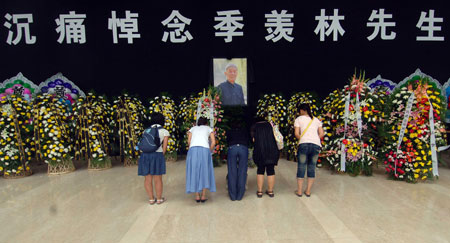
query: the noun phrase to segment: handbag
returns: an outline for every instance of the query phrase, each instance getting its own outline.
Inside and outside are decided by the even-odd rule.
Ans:
[[[272,129],[273,127],[273,132],[278,149],[278,150],[282,150],[284,147],[283,136],[279,130],[278,127],[278,125],[274,125],[271,121]]]

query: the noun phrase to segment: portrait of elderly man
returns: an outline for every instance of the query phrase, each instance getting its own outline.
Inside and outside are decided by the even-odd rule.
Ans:
[[[225,68],[225,72],[224,72],[227,80],[219,85],[218,86],[222,93],[222,104],[225,105],[245,105],[243,90],[242,86],[236,83],[235,82],[238,74],[238,70],[236,65],[231,63],[228,63]]]

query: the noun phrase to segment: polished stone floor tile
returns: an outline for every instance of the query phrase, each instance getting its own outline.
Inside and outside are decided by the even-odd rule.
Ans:
[[[387,180],[380,167],[371,177],[333,174],[325,168],[317,169],[317,179],[310,198],[295,196],[296,182],[296,164],[282,159],[276,169],[275,198],[270,198],[266,195],[261,198],[256,198],[256,168],[248,169],[248,189],[242,201],[231,201],[228,196],[225,179],[227,171],[225,165],[215,169],[217,192],[208,193],[209,200],[205,204],[195,202],[193,194],[185,194],[185,162],[181,161],[167,163],[167,174],[163,177],[166,202],[160,205],[149,205],[143,185],[143,178],[137,176],[137,167],[123,167],[117,164],[111,169],[103,171],[87,171],[84,166],[72,173],[56,176],[48,176],[43,166],[31,177],[13,180],[0,179],[0,229],[0,242],[196,242],[265,242],[269,243],[304,242],[450,242],[450,169],[441,167],[439,180],[415,184]]]

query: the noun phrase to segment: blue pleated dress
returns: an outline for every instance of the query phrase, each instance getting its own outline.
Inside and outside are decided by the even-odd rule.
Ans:
[[[166,174],[166,167],[165,158],[162,152],[154,152],[150,153],[142,153],[138,161],[138,176],[155,175],[162,175]]]
[[[186,164],[186,193],[190,193],[201,192],[205,188],[212,192],[216,191],[213,162],[212,159],[212,155],[209,148],[199,146],[195,146],[190,148],[187,155]]]

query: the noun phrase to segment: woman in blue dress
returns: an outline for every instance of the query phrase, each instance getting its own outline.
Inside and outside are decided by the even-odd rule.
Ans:
[[[209,120],[203,117],[202,117],[198,119],[197,126],[192,127],[189,131],[188,136],[188,140],[189,148],[186,161],[186,193],[195,193],[195,199],[197,203],[201,202],[203,203],[207,201],[206,194],[207,188],[211,193],[216,191],[213,163],[212,160],[212,152],[215,146],[215,140],[214,131],[211,127],[207,126]]]
[[[163,186],[162,175],[166,174],[166,166],[165,159],[164,155],[167,149],[168,139],[170,135],[168,131],[163,128],[165,121],[165,117],[160,113],[153,113],[150,120],[151,126],[143,132],[150,132],[150,129],[158,129],[160,141],[161,146],[154,152],[148,153],[143,152],[139,158],[138,163],[138,176],[145,176],[144,186],[149,197],[149,204],[159,204],[163,203],[166,199],[162,196],[163,190]],[[155,185],[156,196],[156,200],[155,198],[153,188],[153,181]]]

